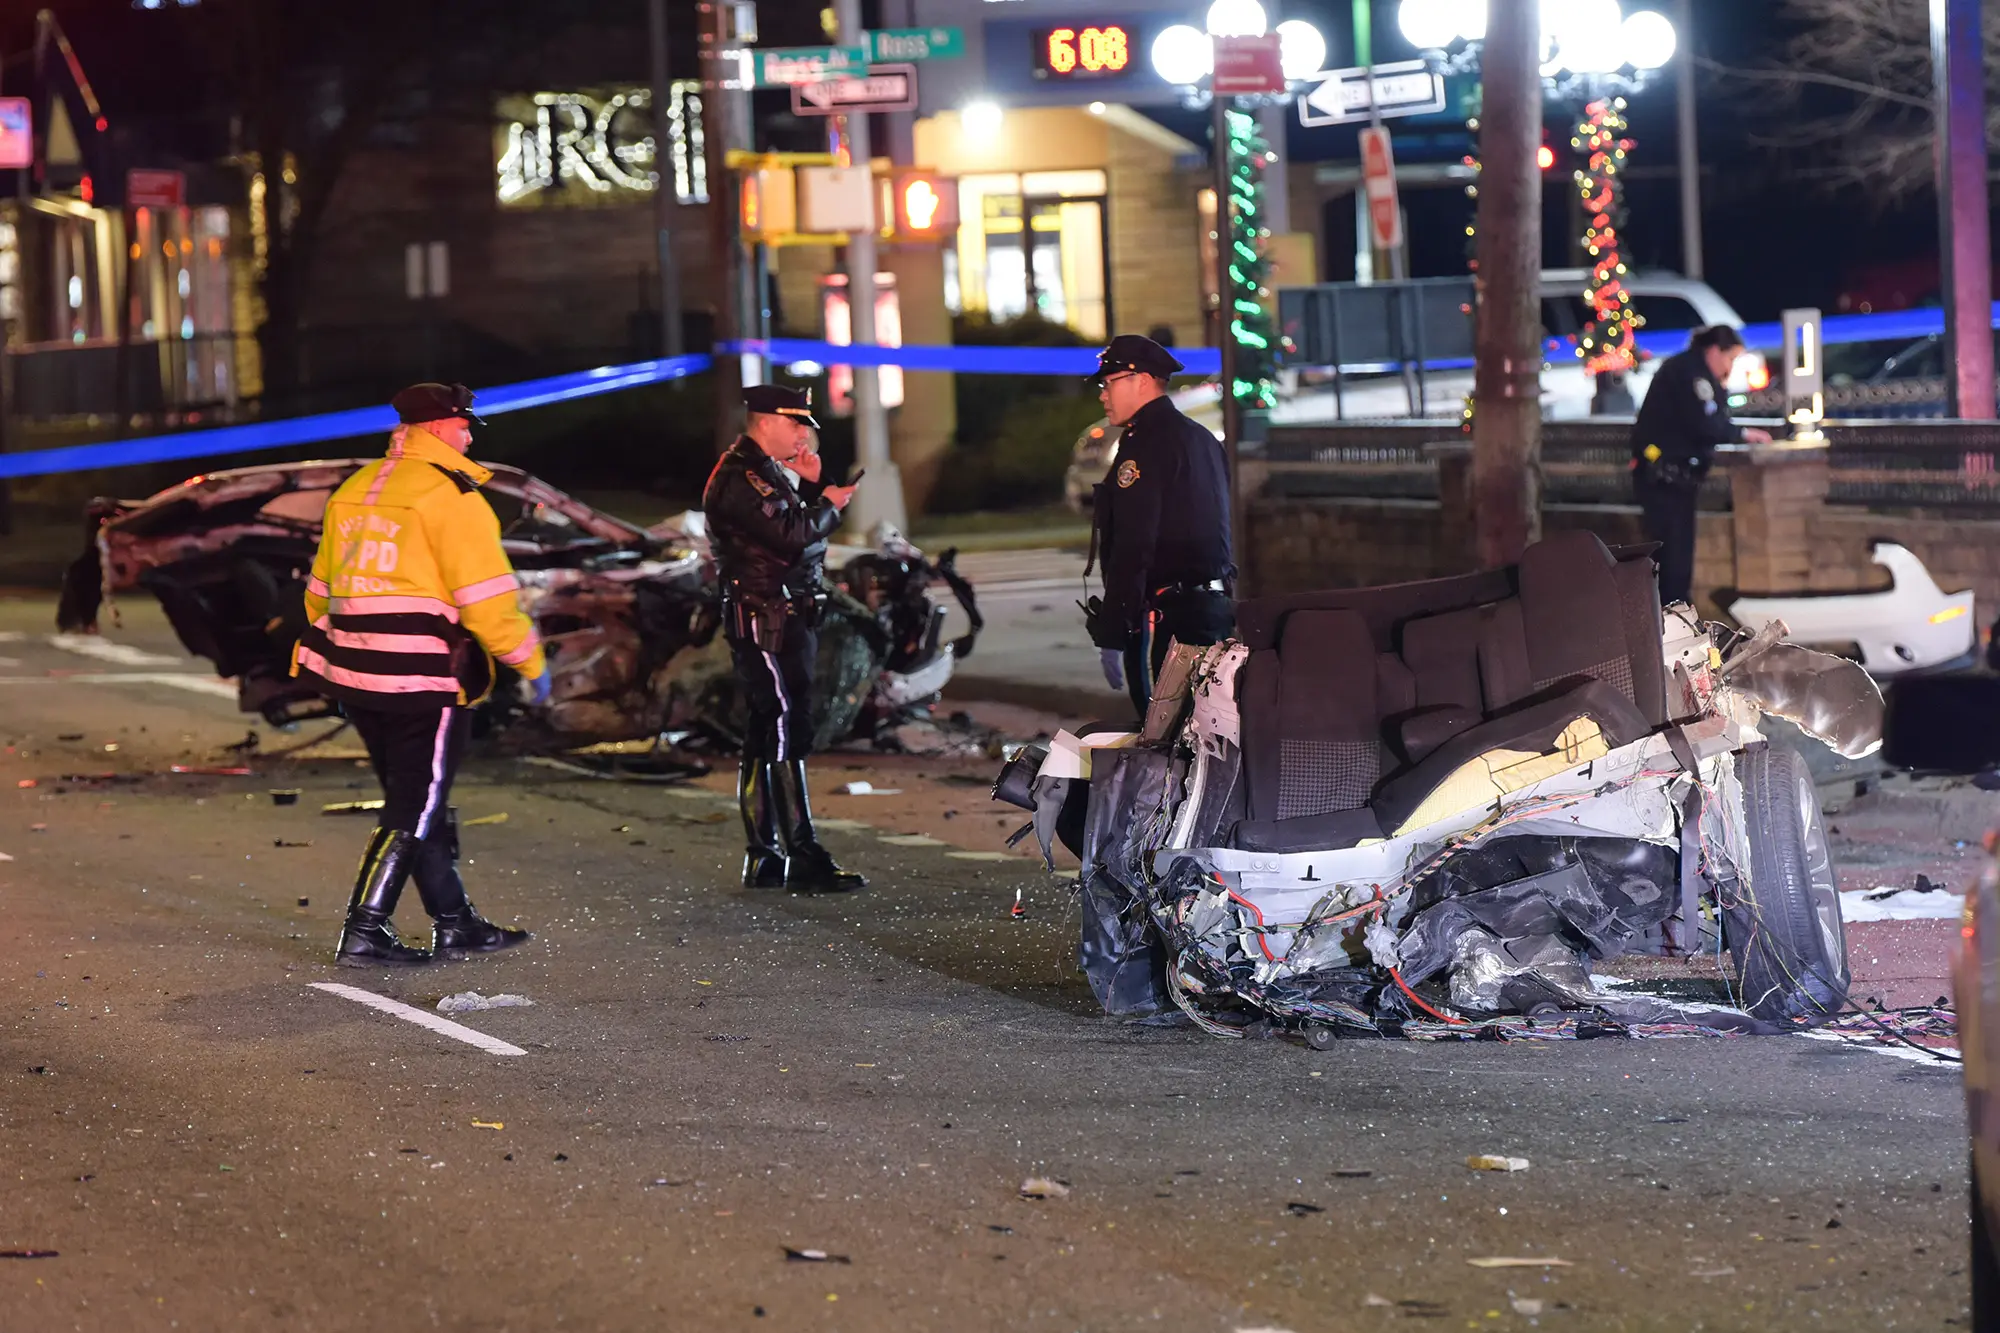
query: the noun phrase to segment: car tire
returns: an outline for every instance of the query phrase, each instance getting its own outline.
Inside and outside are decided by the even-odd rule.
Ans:
[[[1993,1233],[1989,1221],[1975,1159],[1969,1165],[1971,1225],[1971,1249],[1969,1259],[1971,1278],[1972,1328],[1976,1330],[2000,1328],[2000,1255],[1996,1255]]]
[[[1837,882],[1813,775],[1802,756],[1790,750],[1767,746],[1737,757],[1750,853],[1750,882],[1726,886],[1722,894],[1725,941],[1732,954],[1738,1001],[1753,1016],[1769,1021],[1814,1027],[1846,1008],[1849,977]]]

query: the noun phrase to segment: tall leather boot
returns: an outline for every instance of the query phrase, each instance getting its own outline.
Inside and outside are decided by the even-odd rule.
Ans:
[[[784,812],[788,855],[785,872],[785,886],[794,891],[810,893],[846,892],[862,888],[868,883],[862,875],[842,869],[817,839],[812,820],[805,760],[790,760],[783,763]]]
[[[786,858],[779,845],[776,828],[773,766],[771,762],[746,756],[740,760],[738,798],[746,839],[743,885],[750,888],[776,888],[785,885]]]
[[[410,966],[431,962],[431,953],[403,945],[389,921],[411,870],[417,843],[412,833],[379,827],[374,832],[360,867],[337,950],[336,963],[345,966]]]
[[[481,917],[467,895],[457,870],[459,843],[455,808],[448,808],[429,837],[416,845],[413,873],[421,899],[433,922],[433,953],[446,958],[461,958],[470,953],[499,951],[529,941],[530,931],[497,926]]]

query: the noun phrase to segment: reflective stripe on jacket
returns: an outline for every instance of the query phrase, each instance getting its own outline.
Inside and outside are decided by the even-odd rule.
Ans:
[[[384,459],[355,472],[330,498],[305,599],[307,628],[295,650],[292,674],[318,679],[334,697],[394,711],[476,702],[492,688],[495,658],[528,679],[542,673],[545,658],[534,625],[518,604],[518,583],[501,543],[497,517],[477,489],[492,473],[417,427],[407,427]]]

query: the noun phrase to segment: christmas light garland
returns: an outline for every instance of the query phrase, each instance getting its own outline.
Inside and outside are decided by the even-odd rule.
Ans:
[[[1258,131],[1256,116],[1232,110],[1224,113],[1225,143],[1219,147],[1228,154],[1228,199],[1221,201],[1217,243],[1227,246],[1229,289],[1221,294],[1229,336],[1236,342],[1235,374],[1230,390],[1239,408],[1268,409],[1276,405],[1275,364],[1276,329],[1269,306],[1270,230],[1264,223],[1264,170],[1275,158]]]
[[[1637,362],[1633,333],[1645,323],[1633,308],[1624,280],[1627,268],[1620,255],[1618,229],[1625,217],[1622,171],[1632,141],[1620,137],[1628,127],[1623,97],[1590,102],[1571,142],[1586,155],[1586,166],[1574,172],[1588,221],[1582,242],[1592,270],[1585,298],[1594,315],[1579,336],[1579,355],[1588,374],[1629,371]]]

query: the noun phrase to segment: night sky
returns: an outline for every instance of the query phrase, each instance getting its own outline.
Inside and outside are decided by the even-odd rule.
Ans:
[[[1937,243],[1934,199],[1926,192],[1894,208],[1856,188],[1837,194],[1788,174],[1793,162],[1754,143],[1756,108],[1746,93],[1703,74],[1698,80],[1708,281],[1748,319],[1768,319],[1787,305],[1815,305],[1834,312],[1844,291],[1872,291],[1878,306],[1900,285],[1919,304],[1934,292]],[[115,124],[193,120],[205,102],[227,96],[215,63],[192,45],[204,27],[174,13],[137,13],[128,0],[55,0],[54,5]],[[1674,93],[1671,77],[1633,99],[1628,114],[1636,147],[1629,165],[1626,241],[1638,266],[1680,268]],[[1789,34],[1777,3],[1695,0],[1695,50],[1728,66],[1773,63]],[[1464,271],[1463,234],[1472,204],[1455,188],[1408,192],[1413,274],[1426,277]],[[1547,138],[1559,154],[1545,199],[1545,263],[1568,262],[1568,112],[1550,107]],[[1392,121],[1400,160],[1454,160],[1467,149],[1463,126],[1452,118]],[[21,87],[35,5],[0,0],[0,93]],[[1346,64],[1352,57],[1349,0],[1288,0],[1284,13],[1314,19],[1329,36],[1332,63]],[[813,41],[818,0],[765,0],[760,9],[767,42]],[[1288,148],[1296,158],[1353,158],[1352,131],[1294,128]],[[1335,280],[1350,276],[1351,206],[1333,208],[1326,271]],[[1396,26],[1394,0],[1376,0],[1376,60],[1410,56]],[[1201,116],[1165,112],[1158,117],[1198,143],[1207,137]],[[676,40],[675,65],[693,74],[693,41]],[[1916,281],[1886,282],[1884,270],[1915,269]],[[644,22],[641,0],[628,0],[633,23]],[[596,0],[592,7],[607,16],[620,6]],[[675,26],[679,38],[692,15],[680,11]],[[490,11],[496,18],[518,7],[502,3]]]

